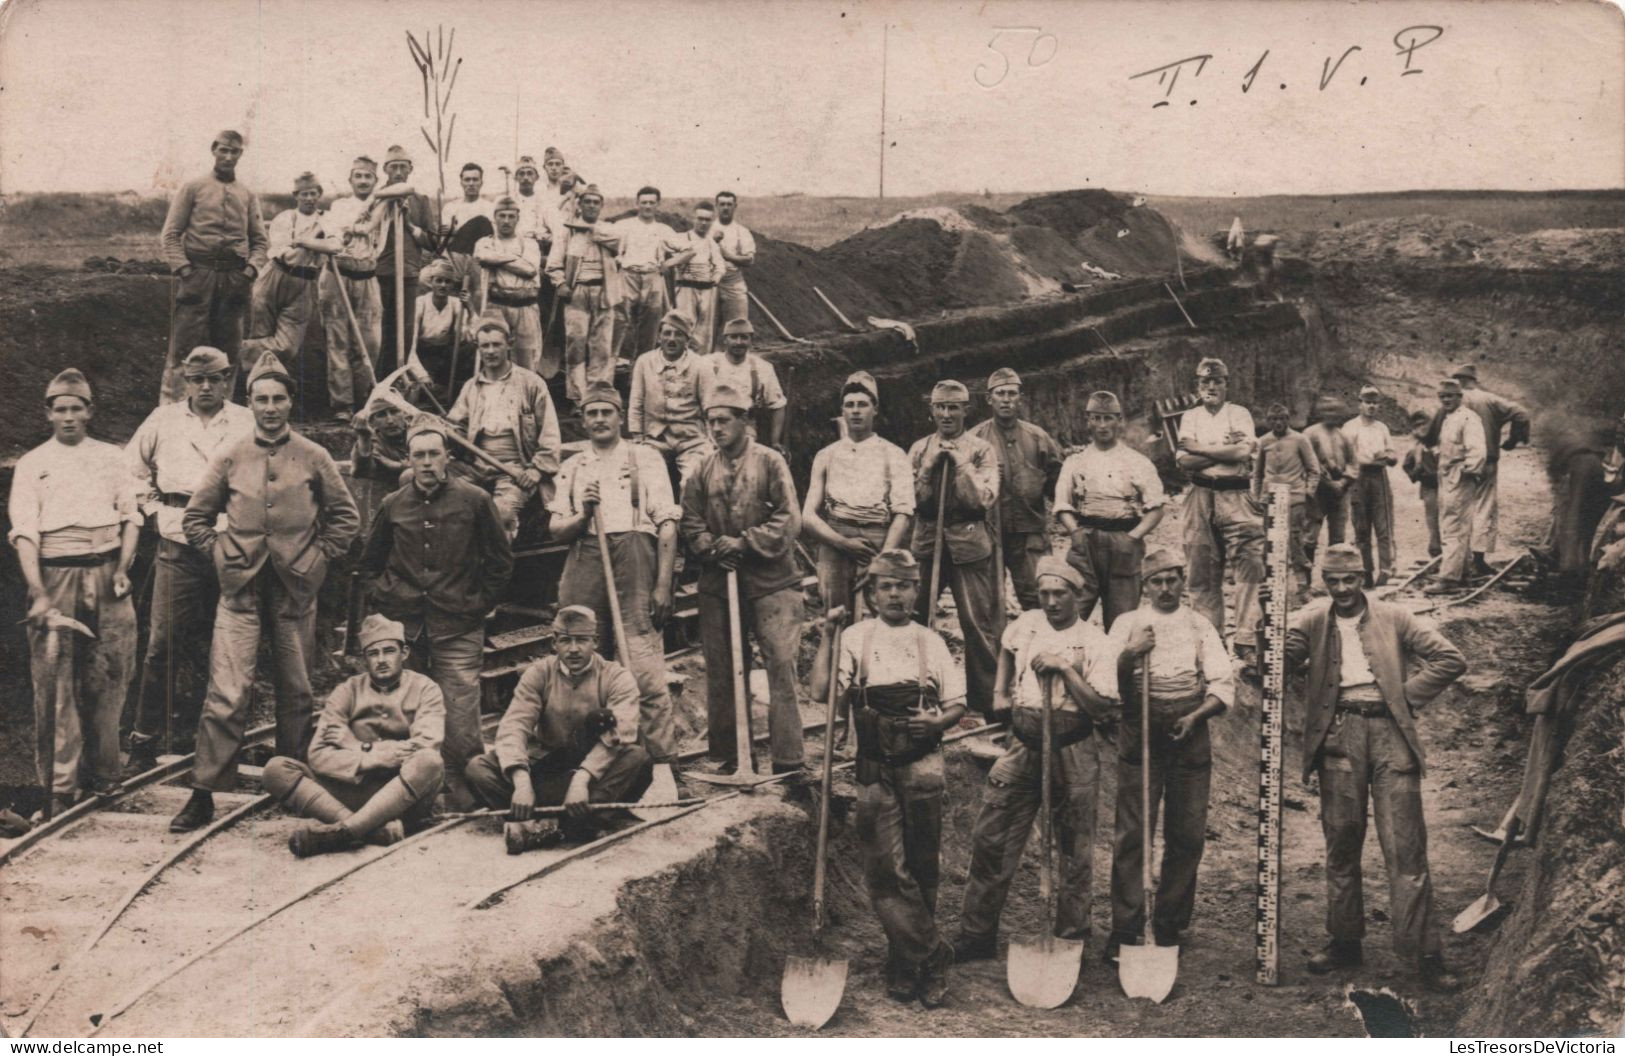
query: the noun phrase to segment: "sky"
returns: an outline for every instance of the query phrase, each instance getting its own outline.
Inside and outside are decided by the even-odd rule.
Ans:
[[[239,173],[260,192],[289,191],[298,172],[314,169],[332,193],[341,188],[350,158],[401,143],[415,156],[420,177],[434,168],[423,134],[422,87],[404,36],[444,25],[463,64],[448,108],[458,116],[445,173],[449,189],[463,161],[478,160],[498,187],[497,167],[552,144],[612,196],[652,181],[673,197],[715,193],[873,195],[880,186],[882,83],[885,87],[885,193],[1030,191],[1092,186],[1170,195],[1308,194],[1439,188],[1520,190],[1625,187],[1625,17],[1613,3],[1524,0],[1091,0],[1087,2],[842,2],[838,0],[576,0],[7,0],[0,8],[0,192],[165,190],[207,169],[213,132],[234,126],[250,139]]]

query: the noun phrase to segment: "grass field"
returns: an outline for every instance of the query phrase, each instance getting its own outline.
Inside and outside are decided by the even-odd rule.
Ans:
[[[1233,218],[1239,215],[1247,231],[1297,232],[1346,225],[1360,221],[1427,214],[1446,216],[1499,232],[1517,233],[1556,228],[1625,227],[1625,190],[1532,192],[1477,191],[1411,192],[1333,196],[1266,196],[1247,198],[1150,197],[1148,203],[1194,235],[1227,231]]]

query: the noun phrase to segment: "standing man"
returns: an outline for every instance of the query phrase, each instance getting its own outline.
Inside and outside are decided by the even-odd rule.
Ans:
[[[694,320],[693,341],[701,355],[711,354],[716,326],[717,285],[722,277],[726,264],[718,243],[711,231],[716,209],[709,203],[701,201],[695,208],[693,229],[677,237],[674,243],[675,255],[667,262],[675,275],[676,309]]]
[[[560,427],[546,382],[536,373],[511,363],[507,325],[498,319],[486,319],[476,331],[479,372],[464,385],[448,415],[448,421],[464,429],[470,441],[502,463],[522,469],[520,479],[492,470],[485,479],[510,542],[517,536],[521,512],[538,496],[542,502],[541,534],[545,534],[547,514],[545,508],[553,493],[553,479],[559,470],[561,448]]]
[[[438,686],[443,703],[444,747],[449,805],[455,810],[471,809],[472,799],[464,787],[463,771],[469,761],[484,751],[479,722],[485,617],[501,599],[514,566],[510,542],[494,503],[481,488],[450,475],[448,441],[439,420],[426,418],[414,423],[407,436],[411,481],[385,497],[374,517],[359,568],[371,576],[370,595],[378,610],[400,630],[416,670],[425,671]]]
[[[476,219],[481,219],[495,227],[493,204],[480,197],[483,186],[483,168],[471,160],[463,166],[459,174],[459,182],[463,195],[461,199],[444,203],[441,213],[441,228],[448,233],[462,228]],[[464,293],[473,293],[479,288],[471,256],[464,253],[448,252],[447,256],[455,272],[455,286]]]
[[[1428,593],[1445,593],[1465,587],[1472,573],[1471,559],[1475,527],[1475,502],[1488,457],[1482,417],[1464,406],[1462,385],[1455,378],[1439,382],[1438,397],[1441,406],[1438,445],[1440,525],[1443,547],[1440,570],[1436,582],[1426,589]]]
[[[1103,625],[1108,631],[1120,615],[1139,607],[1144,538],[1160,524],[1166,512],[1166,497],[1154,463],[1121,440],[1123,417],[1120,401],[1114,392],[1096,391],[1087,400],[1086,413],[1091,445],[1065,459],[1055,489],[1054,514],[1071,539],[1068,561],[1082,573],[1085,582],[1082,615],[1087,620],[1098,596],[1102,604]]]
[[[1342,427],[1353,448],[1358,475],[1355,479],[1351,503],[1356,544],[1364,556],[1368,587],[1385,585],[1395,567],[1393,540],[1394,511],[1388,469],[1399,462],[1388,426],[1379,419],[1381,392],[1369,384],[1360,391],[1360,414]],[[1376,539],[1376,558],[1373,562],[1373,533]]]
[[[253,434],[219,450],[210,462],[183,515],[183,529],[193,547],[212,556],[221,589],[211,649],[209,688],[199,726],[190,800],[171,823],[171,832],[188,832],[208,823],[213,817],[212,791],[232,788],[236,778],[236,758],[247,723],[262,626],[268,622],[276,692],[276,750],[279,755],[299,757],[310,737],[313,706],[308,667],[314,655],[317,597],[330,561],[346,552],[359,527],[359,513],[331,455],[322,446],[290,430],[293,383],[276,355],[266,352],[249,376],[248,392],[255,423]],[[228,517],[224,530],[216,529],[220,514]]]
[[[964,716],[964,678],[939,634],[912,621],[922,569],[909,551],[888,548],[867,565],[868,599],[877,616],[854,623],[842,637],[836,689],[845,695],[858,735],[858,824],[865,879],[870,901],[887,937],[886,989],[898,1001],[919,999],[926,1008],[940,1007],[948,997],[948,970],[954,959],[954,947],[943,940],[935,922],[945,775],[940,738]],[[827,635],[841,615],[839,608],[824,622]]]
[[[10,534],[27,589],[28,638],[33,686],[36,773],[42,790],[52,797],[52,814],[65,810],[84,793],[103,794],[116,787],[119,775],[118,725],[132,671],[137,633],[129,574],[140,530],[131,478],[119,447],[87,436],[93,407],[91,387],[81,372],[71,367],[52,378],[44,398],[53,436],[17,461],[8,506]],[[54,742],[44,743],[44,730],[54,712]],[[56,622],[62,618],[77,621],[90,635]]]
[[[289,836],[289,849],[299,858],[362,847],[363,843],[386,846],[428,826],[444,768],[440,751],[445,717],[440,688],[428,676],[406,669],[406,632],[401,624],[372,613],[363,623],[357,636],[367,670],[344,681],[330,694],[320,715],[304,762],[283,755],[270,759],[264,769],[264,788],[291,813],[314,820]]]
[[[252,436],[255,424],[250,410],[225,398],[233,366],[221,350],[200,346],[183,363],[187,400],[158,406],[135,432],[124,451],[135,486],[137,506],[159,537],[150,603],[147,646],[132,723],[128,766],[141,772],[157,766],[158,737],[169,734],[176,711],[181,711],[179,739],[165,748],[187,750],[195,732],[199,702],[189,700],[176,709],[176,671],[178,658],[187,651],[198,629],[211,624],[219,593],[218,577],[210,555],[191,546],[182,527],[183,512],[214,454]]]
[[[338,254],[344,245],[328,232],[326,218],[317,210],[323,190],[315,175],[307,171],[296,178],[294,188],[295,208],[279,212],[268,225],[269,255],[273,267],[260,274],[254,283],[249,338],[241,345],[245,359],[253,363],[266,350],[287,361],[299,361],[310,317],[317,308],[318,281],[325,268],[326,257]]]
[[[749,398],[725,385],[710,392],[704,418],[716,450],[706,457],[682,490],[681,536],[702,566],[698,583],[700,620],[708,693],[708,758],[730,772],[742,762],[735,759],[735,717],[726,573],[738,573],[739,625],[752,631],[765,661],[769,685],[769,730],[774,774],[800,772],[804,759],[795,670],[803,602],[793,549],[800,527],[797,497],[787,464],[779,453],[751,440],[746,428]],[[748,644],[741,642],[743,667],[749,672],[751,654]]]
[[[544,198],[537,190],[539,171],[533,156],[526,155],[519,158],[514,171],[516,190],[514,196],[520,208],[518,232],[521,236],[537,241],[544,261],[547,248],[540,243],[547,233],[546,223],[543,218]]]
[[[1443,549],[1439,515],[1439,489],[1438,456],[1436,442],[1430,443],[1433,417],[1421,409],[1409,415],[1413,442],[1403,459],[1402,468],[1410,480],[1418,485],[1429,534],[1428,553],[1430,557],[1441,557]]]
[[[1318,406],[1318,421],[1308,427],[1303,434],[1313,450],[1321,469],[1321,474],[1313,502],[1306,504],[1307,518],[1305,552],[1311,567],[1315,559],[1322,521],[1326,524],[1327,544],[1332,545],[1345,541],[1349,518],[1349,488],[1355,457],[1353,447],[1342,427],[1347,418],[1346,409],[1336,397],[1321,397]]]
[[[1197,385],[1201,403],[1183,415],[1177,463],[1190,477],[1193,487],[1184,505],[1183,538],[1193,607],[1222,633],[1225,622],[1224,586],[1228,570],[1236,583],[1236,621],[1232,644],[1249,671],[1256,671],[1257,628],[1261,614],[1257,590],[1263,577],[1264,533],[1262,518],[1250,498],[1251,462],[1257,448],[1256,429],[1251,415],[1244,407],[1226,402],[1229,371],[1221,359],[1203,358],[1197,366]]]
[[[916,442],[909,451],[916,503],[911,549],[922,566],[941,560],[940,581],[951,587],[965,643],[965,659],[970,705],[988,721],[997,721],[994,715],[995,637],[1002,613],[1001,570],[994,568],[992,530],[988,520],[999,498],[998,458],[986,440],[964,433],[969,391],[960,381],[946,380],[937,382],[929,398],[937,432]],[[946,553],[936,553],[937,513],[944,477],[949,481],[942,533]],[[920,595],[917,619],[928,628],[932,625],[937,600],[928,590]]]
[[[1036,562],[1041,609],[1024,611],[1005,631],[999,658],[996,710],[1010,710],[1013,736],[990,773],[973,834],[973,852],[961,915],[961,930],[953,948],[958,963],[996,957],[998,923],[1042,801],[1043,711],[1047,694],[1052,708],[1053,778],[1060,794],[1052,807],[1061,859],[1055,937],[1089,940],[1093,849],[1100,768],[1100,742],[1092,738],[1095,723],[1113,719],[1117,689],[1117,657],[1104,632],[1079,617],[1087,586],[1084,576],[1062,557],[1046,555]]]
[[[1291,489],[1289,559],[1296,576],[1300,601],[1308,594],[1312,565],[1305,544],[1309,534],[1307,509],[1318,486],[1321,471],[1312,446],[1300,433],[1291,429],[1288,408],[1277,402],[1266,410],[1266,422],[1270,431],[1260,441],[1259,456],[1255,465],[1253,488],[1256,495],[1267,501],[1270,487],[1284,484]]]
[[[1062,462],[1060,446],[1044,429],[1019,417],[1022,384],[1015,370],[1000,367],[987,381],[988,399],[993,416],[970,430],[970,434],[986,441],[993,450],[998,466],[999,498],[994,528],[1000,532],[1002,556],[1022,611],[1038,608],[1035,561],[1047,551],[1045,500],[1053,497]],[[998,579],[998,604],[1004,606],[1003,568],[995,571]]]
[[[174,276],[172,327],[160,402],[175,402],[183,398],[184,384],[180,371],[180,361],[198,346],[219,347],[233,363],[233,388],[241,358],[240,347],[254,279],[266,266],[268,241],[257,197],[234,176],[245,143],[237,131],[225,130],[217,134],[210,147],[215,161],[211,173],[183,184],[172,199],[160,235],[162,258]]]
[[[538,372],[542,359],[542,323],[539,312],[540,277],[542,261],[535,242],[516,233],[520,214],[517,200],[504,196],[494,206],[495,234],[479,240],[474,247],[473,258],[482,271],[484,313],[499,315],[508,327],[514,363],[527,371]]]
[[[738,318],[723,324],[723,349],[709,354],[700,373],[701,398],[709,386],[725,384],[749,394],[752,404],[749,428],[752,437],[785,454],[784,439],[787,400],[772,363],[751,351],[754,328],[747,318]]]
[[[589,388],[580,409],[589,445],[564,463],[551,508],[551,540],[571,544],[559,585],[559,604],[587,607],[598,619],[598,653],[629,669],[639,685],[641,740],[655,767],[664,768],[659,787],[672,788],[678,748],[661,631],[673,608],[679,509],[674,502],[665,463],[654,448],[622,439],[623,401],[617,389],[602,384]],[[609,561],[626,637],[626,656],[621,656],[613,631],[609,595],[593,517],[599,517],[609,549]]]
[[[436,258],[424,267],[419,276],[419,286],[428,290],[417,298],[409,336],[410,358],[417,358],[437,399],[452,400],[476,369],[470,363],[477,358],[471,346],[464,352],[463,345],[473,345],[468,333],[472,313],[467,305],[452,292],[457,279],[456,269],[445,258]],[[460,353],[457,364],[452,362],[454,353]]]
[[[657,348],[640,355],[632,370],[628,427],[633,441],[652,445],[677,467],[680,483],[685,484],[713,449],[701,416],[701,378],[709,363],[691,347],[692,320],[680,312],[670,311],[660,322]]]
[[[1474,364],[1463,364],[1452,375],[1462,386],[1462,404],[1478,415],[1482,421],[1487,453],[1482,479],[1476,484],[1473,509],[1474,531],[1473,572],[1477,575],[1492,575],[1494,570],[1486,563],[1485,554],[1495,550],[1498,532],[1498,464],[1501,450],[1510,450],[1530,439],[1530,418],[1522,405],[1478,387],[1478,372]],[[1510,431],[1506,442],[1501,439],[1502,429],[1510,423]]]
[[[1400,606],[1370,598],[1362,589],[1363,560],[1353,546],[1328,547],[1321,574],[1331,598],[1293,613],[1285,647],[1288,670],[1307,669],[1303,780],[1318,774],[1326,849],[1328,947],[1308,960],[1309,971],[1320,974],[1361,964],[1365,925],[1361,872],[1368,803],[1372,803],[1389,881],[1389,910],[1396,953],[1416,964],[1423,984],[1433,991],[1453,992],[1460,983],[1446,967],[1434,912],[1421,787],[1425,759],[1416,724],[1416,713],[1467,670],[1463,654],[1430,623]]]
[[[722,190],[715,196],[716,218],[712,231],[725,263],[724,271],[717,290],[717,320],[723,325],[734,319],[748,319],[750,307],[745,273],[756,261],[756,245],[752,232],[735,219],[738,202],[736,193]]]
[[[318,300],[326,338],[328,397],[336,418],[348,418],[355,408],[363,406],[376,382],[374,368],[379,356],[382,327],[382,310],[377,276],[377,249],[382,237],[383,210],[368,211],[377,178],[377,165],[370,157],[360,156],[352,162],[348,180],[353,194],[334,199],[327,212],[328,232],[338,238],[342,247],[318,282]]]
[[[613,344],[614,311],[622,296],[618,260],[619,237],[611,225],[598,223],[604,198],[595,185],[587,185],[576,198],[577,218],[558,220],[546,264],[547,275],[555,285],[557,298],[564,303],[566,394],[571,403],[579,403],[589,383],[614,384],[615,363]]]
[[[667,259],[671,256],[678,234],[655,216],[661,197],[660,189],[645,185],[636,194],[636,214],[614,223],[613,228],[619,239],[619,258],[622,280],[622,297],[615,309],[614,355],[618,358],[633,358],[656,347],[657,331],[661,317],[668,309],[665,280]]]
[[[1142,870],[1143,840],[1154,836],[1159,806],[1165,807],[1163,826],[1164,845],[1152,923],[1153,939],[1158,946],[1176,946],[1192,920],[1199,863],[1204,854],[1211,779],[1211,743],[1207,723],[1234,703],[1234,684],[1230,660],[1218,629],[1199,611],[1180,605],[1185,586],[1184,568],[1175,554],[1161,549],[1145,557],[1142,568],[1151,604],[1123,615],[1110,630],[1110,646],[1118,656],[1118,685],[1135,687],[1124,693],[1124,716],[1118,739],[1117,795],[1112,877],[1112,931],[1105,958],[1115,962],[1121,944],[1138,944],[1143,935],[1145,900]],[[1150,819],[1142,817],[1141,708],[1150,706]],[[1149,666],[1150,700],[1141,700],[1140,664]]]
[[[405,325],[410,325],[410,314],[417,299],[417,278],[434,247],[437,231],[432,204],[426,196],[417,192],[407,181],[413,170],[413,162],[403,148],[397,145],[388,148],[384,165],[386,185],[375,194],[372,208],[382,209],[381,223],[382,233],[376,268],[382,307],[383,336],[379,361],[375,366],[377,376],[387,375],[402,365],[407,350],[396,348],[398,319]],[[404,214],[402,293],[398,304],[396,298],[395,224],[393,218],[397,210]]]

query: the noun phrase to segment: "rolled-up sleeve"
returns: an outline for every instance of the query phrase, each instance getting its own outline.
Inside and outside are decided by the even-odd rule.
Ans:
[[[674,500],[669,476],[663,458],[653,449],[644,445],[634,445],[634,458],[639,462],[639,483],[644,514],[657,526],[678,521],[681,516],[681,510]]]
[[[911,516],[916,512],[916,500],[913,469],[906,454],[897,445],[889,445],[886,449],[885,457],[889,460],[890,468],[888,488],[888,503],[892,515],[905,514]]]
[[[1199,642],[1201,671],[1206,682],[1206,693],[1218,699],[1227,710],[1234,704],[1235,684],[1231,658],[1219,633],[1210,621],[1191,610],[1200,638]]]

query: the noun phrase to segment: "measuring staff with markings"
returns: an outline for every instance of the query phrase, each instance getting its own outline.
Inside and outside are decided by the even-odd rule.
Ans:
[[[1367,802],[1372,802],[1389,882],[1394,945],[1399,956],[1416,964],[1423,984],[1435,992],[1453,992],[1460,983],[1443,961],[1440,931],[1435,920],[1421,791],[1424,757],[1414,713],[1467,671],[1464,655],[1429,622],[1400,606],[1377,600],[1363,591],[1364,563],[1357,547],[1343,544],[1328,547],[1322,561],[1322,578],[1331,598],[1314,602],[1293,617],[1286,638],[1286,670],[1308,669],[1302,778],[1318,774],[1326,849],[1328,947],[1308,960],[1308,969],[1316,975],[1360,965],[1365,924],[1360,863],[1367,822]]]

